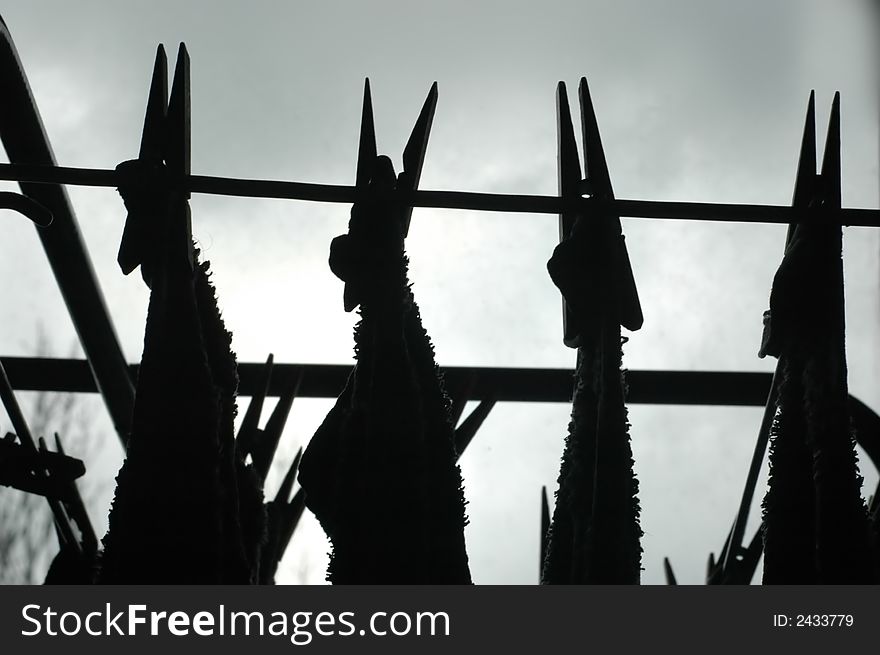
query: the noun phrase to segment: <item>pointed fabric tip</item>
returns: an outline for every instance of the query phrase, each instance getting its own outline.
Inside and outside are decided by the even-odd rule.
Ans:
[[[841,163],[840,150],[841,146],[840,131],[840,93],[836,92],[833,99],[826,140],[821,172],[824,195],[826,206],[830,208],[841,208]]]
[[[164,134],[168,103],[168,89],[167,56],[163,45],[159,44],[157,48],[144,122],[138,159],[159,162],[163,160]]]
[[[589,182],[592,195],[605,199],[614,199],[610,177],[598,127],[597,121],[586,78],[582,76],[579,87],[579,94],[583,133],[584,155],[584,176]]]
[[[361,121],[356,173],[356,188],[365,189],[369,183],[377,155],[377,149],[369,78],[365,78]]]

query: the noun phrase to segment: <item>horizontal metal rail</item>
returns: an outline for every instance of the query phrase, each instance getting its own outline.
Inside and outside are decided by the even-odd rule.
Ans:
[[[880,227],[880,210],[855,208],[824,210],[820,208],[806,210],[776,205],[734,204],[691,202],[669,202],[617,199],[612,200],[585,197],[574,200],[586,211],[609,212],[623,217],[787,224],[796,222],[831,221],[847,226]],[[357,187],[351,186],[191,175],[185,178],[184,188],[191,193],[202,194],[299,200],[351,204],[357,199]],[[557,214],[568,208],[568,201],[556,196],[507,194],[428,190],[416,190],[410,194],[410,204],[415,207],[522,213]],[[119,179],[115,170],[7,164],[0,164],[0,180],[13,180],[21,182],[102,187],[117,187]]]
[[[627,402],[633,404],[743,406],[765,407],[772,380],[772,373],[645,370],[630,370],[626,372]],[[568,369],[465,367],[440,367],[448,389],[468,389],[468,400],[494,399],[500,402],[571,402],[575,371]],[[13,389],[21,391],[43,391],[88,393],[98,391],[86,360],[46,358],[0,357]],[[274,363],[267,396],[281,396],[301,376],[297,397],[314,398],[337,398],[353,368],[349,365],[295,364]],[[858,441],[875,465],[880,469],[880,416],[859,400],[850,395],[850,410]],[[264,363],[238,363],[239,395],[251,396],[265,388]],[[132,379],[136,379],[139,365],[128,365]]]
[[[646,404],[764,406],[771,378],[769,374],[748,372],[651,371],[632,370],[627,372],[628,402]],[[468,400],[493,398],[498,401],[523,402],[571,402],[574,371],[568,369],[524,368],[441,367],[448,388],[469,388]],[[0,357],[13,388],[20,391],[95,392],[96,388],[86,360],[46,358]],[[335,398],[340,394],[352,369],[350,365],[304,364],[285,364],[275,363],[267,396],[280,396],[302,374],[298,397]],[[250,396],[259,391],[265,363],[238,363],[239,395]],[[128,366],[132,378],[136,379],[140,365],[133,364]],[[467,385],[473,375],[475,382]]]

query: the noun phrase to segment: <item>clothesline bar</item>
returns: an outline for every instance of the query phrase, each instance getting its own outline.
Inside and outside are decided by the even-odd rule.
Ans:
[[[609,212],[622,217],[656,219],[788,224],[794,222],[829,221],[846,226],[880,227],[880,210],[855,208],[796,210],[789,206],[773,205],[659,201],[619,199],[612,200],[585,197],[572,200],[585,212]],[[189,175],[185,187],[190,193],[201,194],[282,199],[351,204],[357,200],[357,190],[355,186]],[[437,190],[417,190],[410,194],[409,203],[414,207],[500,212],[546,214],[557,215],[565,208],[563,198],[556,196],[489,193]],[[0,164],[0,180],[81,186],[117,187],[119,178],[115,170],[9,164]]]

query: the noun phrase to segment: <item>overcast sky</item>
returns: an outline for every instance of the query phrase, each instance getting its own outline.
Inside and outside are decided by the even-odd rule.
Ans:
[[[379,151],[390,155],[399,170],[402,148],[432,82],[439,82],[439,100],[421,182],[421,188],[556,194],[555,86],[564,79],[572,99],[580,76],[588,78],[616,194],[619,198],[789,204],[808,95],[815,88],[821,153],[833,92],[841,91],[844,207],[878,207],[878,90],[873,20],[862,0],[500,2],[171,2],[10,0],[1,9],[19,52],[60,165],[108,168],[136,156],[155,48],[165,42],[172,66],[178,43],[185,40],[192,59],[192,169],[195,174],[353,184],[363,78],[371,79]],[[407,243],[416,297],[441,365],[571,367],[576,354],[562,345],[559,295],[544,268],[557,239],[556,217],[416,209]],[[342,285],[326,267],[330,239],[346,230],[349,206],[193,196],[193,232],[213,265],[221,305],[240,361],[262,361],[270,351],[282,362],[351,363],[353,317],[342,310]],[[630,369],[772,370],[774,363],[756,357],[772,277],[781,257],[785,227],[626,219],[624,227],[646,321],[626,347],[624,365]],[[643,513],[645,583],[662,583],[662,557],[670,555],[681,583],[702,583],[709,550],[719,550],[737,508],[762,409],[631,406],[630,416]],[[498,405],[461,461],[471,522],[466,536],[476,583],[536,583],[538,570],[540,485],[554,488],[570,408],[565,405]],[[46,326],[57,355],[67,355],[75,334],[33,229],[22,220],[4,216],[0,274],[5,280],[0,354],[33,355],[35,329]],[[125,212],[114,190],[71,188],[69,192],[128,360],[139,361],[148,294],[138,274],[122,277],[115,262]],[[850,389],[878,410],[880,238],[875,230],[848,228],[845,235]],[[295,538],[280,580],[322,581],[326,548],[319,526],[309,519]],[[331,403],[298,399],[278,457],[282,466],[309,438]],[[89,474],[111,480],[122,459],[104,416],[105,446]],[[105,486],[94,520],[102,524],[112,490]],[[864,462],[868,495],[877,481],[872,465]]]

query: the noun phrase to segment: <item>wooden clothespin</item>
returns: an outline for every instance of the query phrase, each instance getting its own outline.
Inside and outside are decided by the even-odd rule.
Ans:
[[[266,504],[268,521],[267,531],[268,537],[261,560],[260,579],[261,584],[273,584],[277,568],[286,550],[305,509],[305,493],[301,486],[295,494],[291,494],[302,455],[302,448],[300,448],[286,474],[274,499]]]
[[[274,363],[274,355],[270,353],[263,368],[260,372],[257,386],[242,420],[236,439],[236,451],[243,462],[249,454],[253,459],[253,452],[260,438],[259,424],[264,403],[269,391]]]
[[[82,460],[67,456],[62,452],[53,452],[43,449],[35,451],[16,441],[15,435],[9,432],[4,439],[0,439],[0,485],[7,486],[55,500],[69,500],[68,485],[86,472]]]
[[[249,455],[255,470],[263,484],[267,477],[293,403],[297,395],[305,373],[301,370],[289,387],[281,395],[263,430],[258,427],[264,401],[271,382],[273,363],[273,355],[270,354],[263,371],[260,393],[254,395],[243,419],[237,439],[240,457],[244,459]]]
[[[764,317],[764,329],[758,357],[779,356],[787,333],[799,319],[788,315],[787,307],[802,303],[812,292],[804,274],[810,266],[796,250],[803,250],[802,239],[806,232],[818,226],[832,230],[839,236],[841,228],[821,219],[821,211],[841,208],[840,111],[840,92],[834,94],[821,169],[817,175],[817,153],[815,128],[815,92],[811,90],[798,164],[792,206],[803,211],[805,218],[812,212],[809,222],[789,224],[786,242],[785,257],[774,279],[770,300],[775,312],[766,311]]]
[[[164,48],[160,43],[157,50],[138,159],[124,162],[116,168],[121,178],[119,189],[128,211],[117,260],[123,273],[127,275],[139,265],[145,282],[150,286],[160,248],[170,239],[173,257],[182,259],[192,271],[194,261],[189,200],[190,194],[183,185],[191,170],[190,60],[185,45],[180,43],[170,98],[167,89],[167,59]]]
[[[344,307],[346,312],[350,312],[360,304],[362,297],[357,273],[366,257],[373,253],[365,252],[364,245],[382,241],[388,230],[394,230],[402,250],[403,239],[407,236],[413,208],[411,197],[419,183],[438,97],[436,81],[432,86],[403,151],[403,170],[396,178],[390,159],[377,153],[369,79],[365,83],[356,174],[357,201],[352,209],[352,218],[349,224],[349,234],[338,237],[331,244],[330,269],[345,282]],[[377,214],[390,214],[392,225],[374,225],[370,219]]]
[[[584,148],[584,178],[580,172],[580,165],[564,81],[557,86],[558,159],[559,192],[565,207],[559,218],[560,242],[547,266],[551,277],[563,294],[564,343],[573,349],[581,345],[581,334],[598,319],[593,308],[597,303],[606,305],[621,325],[634,332],[642,326],[643,318],[637,291],[618,216],[606,212],[592,213],[590,204],[583,201],[585,196],[602,201],[614,200],[614,196],[595,115],[586,80],[581,78],[579,92]]]
[[[752,575],[746,567],[751,561],[747,554],[753,553],[751,544],[748,548],[743,546],[744,533],[761,466],[769,443],[770,430],[778,405],[777,391],[782,377],[781,364],[777,363],[751,463],[740,504],[730,532],[717,561],[711,560],[708,582],[745,578],[745,574]],[[815,205],[820,177],[816,175],[816,162],[817,156],[815,118],[815,92],[810,92],[792,200],[792,207],[805,210]],[[771,332],[770,311],[764,312],[764,325],[759,356],[764,357],[768,355],[778,356],[781,351],[781,329],[776,320],[776,328]],[[839,154],[839,135],[833,136],[840,128],[833,109],[829,129],[829,140],[826,149],[826,158],[834,158],[835,147]],[[784,251],[788,252],[798,224],[789,224]],[[837,186],[839,199],[839,166],[828,160],[828,170],[837,169]],[[833,180],[833,173],[829,179]]]
[[[34,485],[32,488],[25,489],[45,496],[51,509],[62,546],[67,546],[81,553],[82,548],[73,531],[64,504],[59,496],[64,496],[69,490],[69,484],[73,479],[86,472],[82,461],[69,458],[62,454],[46,452],[45,444],[39,450],[21,410],[2,363],[0,363],[0,397],[15,430],[22,450],[15,450],[14,439],[7,438],[1,442],[4,448],[12,453],[26,455],[29,461],[16,477],[17,482]],[[65,471],[61,480],[52,477],[52,471]]]

